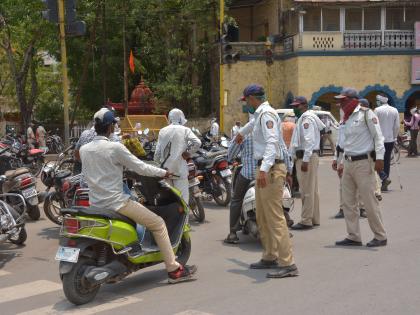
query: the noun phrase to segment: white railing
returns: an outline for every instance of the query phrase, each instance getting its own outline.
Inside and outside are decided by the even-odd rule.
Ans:
[[[384,38],[384,44],[385,48],[394,49],[399,49],[414,48],[414,42],[415,38],[414,31],[385,31]]]
[[[345,49],[381,49],[382,37],[382,31],[346,31],[343,35],[343,41]]]

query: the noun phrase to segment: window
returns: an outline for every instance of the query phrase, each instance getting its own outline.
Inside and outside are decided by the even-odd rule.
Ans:
[[[399,30],[403,29],[404,9],[405,8],[387,8],[386,11],[386,29],[389,30]]]
[[[420,22],[420,7],[406,7],[405,21],[403,21],[404,28],[402,29],[407,30],[413,30],[414,28],[414,23],[416,22]]]
[[[323,23],[323,27],[322,31],[339,31],[340,29],[340,10],[339,8],[335,8],[331,9],[323,8],[322,11]]]
[[[350,8],[345,10],[345,29],[348,30],[362,30],[362,14],[363,10],[358,8]]]
[[[298,15],[297,13],[288,11],[290,12],[286,13],[285,24],[285,33],[288,35],[293,35],[299,32],[299,22]]]
[[[364,11],[364,30],[380,30],[381,28],[381,8],[377,7],[379,8],[365,8]]]
[[[303,16],[303,23],[304,31],[315,32],[319,32],[321,27],[321,8],[308,8],[306,12]]]

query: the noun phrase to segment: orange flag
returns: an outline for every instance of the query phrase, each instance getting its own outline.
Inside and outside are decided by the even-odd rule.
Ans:
[[[130,71],[134,74],[135,71],[135,67],[134,58],[132,50],[130,50],[129,65]]]

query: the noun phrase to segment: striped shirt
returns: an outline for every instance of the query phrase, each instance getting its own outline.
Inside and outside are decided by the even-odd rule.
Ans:
[[[240,154],[241,159],[243,166],[241,170],[241,175],[249,180],[253,180],[255,177],[255,173],[257,165],[257,161],[253,157],[253,144],[252,137],[247,136],[241,144],[237,144],[233,138],[228,149],[228,160],[231,161],[237,157]]]

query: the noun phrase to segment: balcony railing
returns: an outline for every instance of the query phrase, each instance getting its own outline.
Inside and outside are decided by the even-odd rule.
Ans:
[[[342,35],[344,36],[343,41],[345,49],[380,49],[382,46],[382,31],[372,31],[368,32],[362,31],[347,31]]]
[[[393,49],[414,49],[415,37],[414,31],[385,31],[384,38],[384,45],[386,48]]]
[[[267,49],[266,43],[264,42],[231,42],[232,50],[235,52],[239,52],[241,56],[265,56],[265,53]],[[271,47],[273,50],[274,54],[278,55],[283,53],[283,49],[282,45],[275,45]]]

